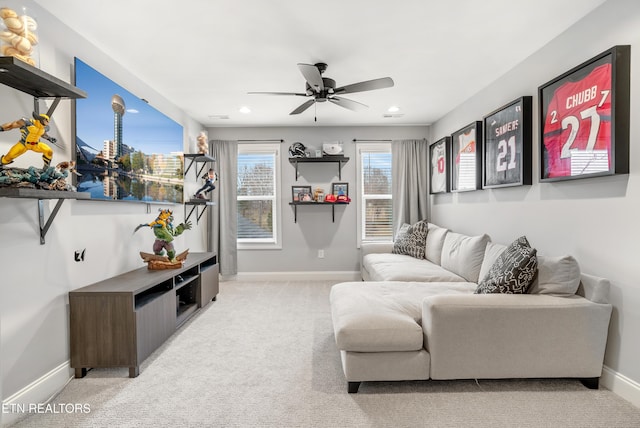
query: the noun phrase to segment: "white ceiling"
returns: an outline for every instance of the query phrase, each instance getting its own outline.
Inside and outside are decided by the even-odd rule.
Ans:
[[[205,126],[400,125],[427,125],[437,120],[550,41],[605,0],[396,0],[392,2],[377,0],[198,0],[113,0],[97,2],[82,0],[35,0],[42,6]],[[343,96],[370,106],[365,111],[356,112],[328,103],[319,104],[296,116],[288,115],[306,98],[289,96],[248,95],[248,91],[304,92],[305,81],[296,64],[325,62],[329,66],[323,76],[335,79],[338,86],[389,76],[395,81],[395,87]],[[391,105],[399,106],[401,117],[384,118]],[[248,115],[238,112],[243,105],[252,109]],[[227,115],[229,119],[218,119],[216,115]]]

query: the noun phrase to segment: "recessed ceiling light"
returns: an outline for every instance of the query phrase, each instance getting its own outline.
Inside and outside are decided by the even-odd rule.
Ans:
[[[399,107],[396,106],[392,106],[388,108],[388,112],[393,113],[398,112],[400,110]]]
[[[244,106],[240,108],[239,111],[240,112],[244,114],[248,114],[252,111],[246,106]]]

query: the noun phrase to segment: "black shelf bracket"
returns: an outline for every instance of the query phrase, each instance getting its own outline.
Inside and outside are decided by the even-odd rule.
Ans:
[[[28,199],[37,199],[38,220],[40,232],[40,245],[45,244],[45,238],[48,231],[60,209],[65,199],[74,199],[78,200],[85,199],[90,199],[90,194],[86,192],[60,191],[24,188],[0,187],[0,197]],[[56,204],[48,217],[45,221],[45,213],[44,200],[57,199]]]
[[[342,203],[320,202],[290,202],[289,205],[293,206],[294,212],[294,223],[297,223],[297,207],[300,205],[310,206],[327,205],[331,205],[332,215],[332,222],[335,223],[335,205],[348,205],[348,203]]]
[[[326,156],[314,158],[289,158],[290,163],[294,165],[295,169],[295,181],[297,181],[299,177],[299,172],[298,167],[299,163],[338,163],[338,177],[341,181],[341,173],[343,165],[344,164],[349,161],[349,158],[344,156],[338,155],[333,156]]]
[[[196,224],[198,224],[202,216],[206,212],[207,207],[215,205],[215,203],[210,201],[203,200],[201,201],[192,201],[184,203],[184,217],[185,217],[184,221],[187,222],[195,210],[196,216]],[[187,206],[191,207],[187,215]]]
[[[215,158],[208,155],[198,154],[185,154],[185,159],[191,159],[185,170],[184,175],[186,176],[191,167],[195,163],[202,163],[201,167],[197,172],[197,177],[199,177],[208,162],[215,162]]]
[[[43,245],[45,244],[45,237],[51,225],[64,201],[64,199],[58,199],[54,208],[49,216],[48,220],[45,223],[44,216],[44,206],[43,199],[39,199],[37,204],[38,208],[38,213],[40,232],[40,244]]]

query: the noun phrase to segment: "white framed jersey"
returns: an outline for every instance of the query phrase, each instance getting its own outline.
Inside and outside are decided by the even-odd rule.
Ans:
[[[451,192],[478,190],[481,186],[481,175],[482,161],[481,157],[482,131],[482,122],[476,121],[453,133],[451,139]]]
[[[430,194],[445,193],[448,191],[448,154],[450,142],[450,137],[444,137],[431,145],[429,149],[430,163]]]

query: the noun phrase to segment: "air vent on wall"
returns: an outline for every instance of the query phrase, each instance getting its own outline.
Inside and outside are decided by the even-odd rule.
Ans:
[[[388,114],[383,114],[383,117],[386,118],[397,118],[402,117],[405,115],[401,113],[392,114],[390,113],[386,113]]]
[[[229,119],[229,115],[223,114],[217,114],[215,115],[209,115],[208,117],[211,119],[219,119],[224,120]]]

